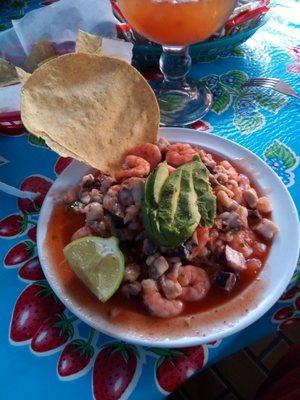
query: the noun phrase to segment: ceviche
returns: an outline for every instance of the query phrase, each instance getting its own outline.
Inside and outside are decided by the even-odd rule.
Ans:
[[[153,91],[141,74],[126,62],[110,57],[104,57],[93,51],[94,45],[85,50],[76,46],[76,53],[59,56],[44,63],[32,73],[22,87],[21,104],[21,116],[26,129],[44,141],[52,149],[64,157],[68,156],[83,162],[91,167],[91,172],[82,178],[79,187],[71,189],[60,197],[60,207],[53,214],[48,230],[49,248],[59,253],[54,262],[65,288],[73,287],[80,302],[90,301],[89,292],[86,300],[81,295],[85,285],[98,299],[113,316],[122,308],[134,308],[144,315],[160,318],[170,318],[212,307],[217,307],[242,291],[258,274],[265,262],[271,243],[278,230],[271,218],[272,207],[267,197],[262,196],[247,176],[232,163],[202,148],[194,147],[187,143],[169,143],[163,139],[157,140],[159,121],[159,107]]]
[[[230,162],[203,149],[182,143],[170,143],[160,138],[156,144],[144,143],[129,150],[114,177],[100,172],[90,173],[82,178],[80,186],[65,193],[63,198],[67,211],[66,216],[71,219],[79,215],[84,218],[81,227],[72,233],[71,242],[66,249],[73,243],[79,243],[79,254],[74,246],[64,253],[76,273],[101,301],[106,301],[116,294],[140,305],[143,312],[162,318],[174,317],[186,312],[192,304],[202,304],[216,291],[226,302],[229,296],[239,292],[242,282],[250,282],[257,277],[264,264],[272,241],[278,230],[271,218],[272,207],[267,197],[260,195],[248,177]],[[96,257],[97,245],[99,253],[112,255],[113,262]],[[108,271],[112,264],[119,266],[118,279]],[[110,279],[114,280],[108,294],[103,286],[103,282]],[[85,238],[93,238],[93,251],[87,250]],[[84,257],[83,253],[88,255],[88,261]],[[99,290],[99,278],[102,283]]]

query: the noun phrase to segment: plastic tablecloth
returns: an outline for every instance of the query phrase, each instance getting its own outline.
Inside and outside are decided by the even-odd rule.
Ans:
[[[120,342],[94,331],[70,314],[54,296],[43,275],[36,252],[36,224],[41,201],[34,203],[27,200],[21,200],[0,192],[0,256],[3,262],[0,271],[0,294],[1,298],[0,351],[2,363],[0,379],[0,399],[42,399],[66,398],[90,399],[94,396],[98,400],[128,399],[135,400],[143,398],[150,400],[163,398],[193,373],[268,334],[300,319],[300,271],[296,270],[290,285],[277,304],[258,321],[246,329],[221,341],[193,348],[168,351],[140,348]],[[300,170],[299,166],[300,144],[300,103],[295,99],[260,89],[245,92],[241,90],[242,84],[249,78],[259,76],[282,78],[299,91],[300,51],[297,40],[297,19],[300,14],[298,1],[276,0],[270,21],[246,43],[232,53],[224,53],[214,59],[193,66],[192,74],[205,82],[213,92],[214,100],[212,111],[194,126],[199,130],[226,137],[250,149],[266,161],[280,177],[289,190],[298,208],[300,192]],[[0,181],[25,190],[35,190],[45,195],[51,184],[71,160],[60,158],[28,133],[17,129],[9,134],[2,129],[0,133]],[[0,30],[9,27],[11,18],[19,17],[34,8],[48,5],[51,1],[44,2],[16,0],[3,2],[0,7]]]

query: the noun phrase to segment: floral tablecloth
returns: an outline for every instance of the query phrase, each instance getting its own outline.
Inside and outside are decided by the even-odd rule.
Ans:
[[[279,328],[300,319],[300,271],[296,272],[290,286],[277,304],[257,322],[243,331],[219,342],[190,349],[166,350],[140,348],[122,343],[92,330],[69,313],[53,294],[42,273],[36,251],[36,224],[42,199],[53,181],[72,160],[60,158],[40,142],[25,132],[17,129],[8,135],[3,128],[0,132],[0,181],[25,190],[38,191],[42,194],[35,203],[28,200],[17,199],[0,192],[0,254],[3,264],[0,271],[1,320],[0,329],[1,353],[0,399],[42,399],[66,398],[90,399],[94,396],[97,400],[130,399],[160,399],[172,391],[194,372],[218,360]],[[194,125],[200,131],[208,131],[235,141],[252,150],[267,162],[280,177],[289,190],[299,209],[300,179],[299,157],[300,153],[300,101],[277,94],[256,89],[249,92],[241,92],[241,84],[250,77],[262,76],[283,78],[300,92],[300,48],[295,39],[298,35],[296,21],[300,14],[299,3],[295,1],[276,0],[274,6],[272,18],[265,27],[233,53],[225,53],[215,59],[194,65],[192,73],[210,87],[214,95],[213,109],[203,120]],[[18,18],[34,8],[49,5],[51,1],[22,0],[4,1],[0,5],[0,30],[10,27],[10,18]]]

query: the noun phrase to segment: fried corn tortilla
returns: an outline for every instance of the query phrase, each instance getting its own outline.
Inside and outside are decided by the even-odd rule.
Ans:
[[[46,136],[44,138],[46,145],[53,150],[58,154],[63,157],[71,157],[76,159],[79,161],[85,161],[80,158],[80,157],[68,150],[63,147],[62,146],[55,142],[50,138]]]
[[[19,82],[19,80],[17,72],[15,66],[13,65],[8,61],[4,59],[0,58],[0,87],[2,87],[14,84]]]
[[[21,68],[19,67],[15,67],[18,78],[19,81],[23,84],[25,83],[30,76],[31,74],[27,72]]]
[[[140,73],[126,62],[113,58],[81,53],[64,55],[49,61],[38,68],[29,78],[22,89],[21,98],[21,114],[22,120],[27,130],[37,136],[45,139],[46,143],[60,154],[70,152],[73,157],[83,161],[96,169],[112,173],[119,168],[125,152],[131,147],[144,142],[155,142],[159,124],[159,109],[154,93],[147,82]]]
[[[78,35],[76,42],[76,46],[75,51],[77,53],[81,53],[96,54],[100,55],[101,53],[101,48],[102,40],[100,36],[97,36],[81,30],[79,30]]]

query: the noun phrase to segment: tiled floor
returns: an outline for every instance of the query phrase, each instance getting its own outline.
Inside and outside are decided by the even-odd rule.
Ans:
[[[272,336],[265,338],[219,362],[210,368],[193,377],[174,393],[168,397],[168,400],[253,400],[258,388],[268,375],[269,372],[284,354],[286,354],[291,345],[300,342],[300,323],[295,323],[283,331],[274,333]]]

